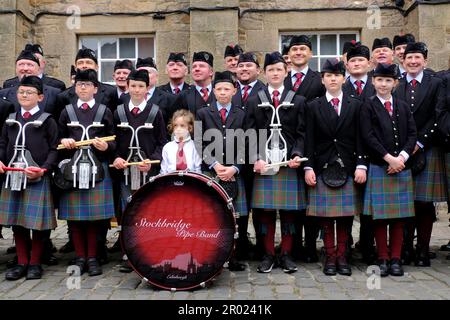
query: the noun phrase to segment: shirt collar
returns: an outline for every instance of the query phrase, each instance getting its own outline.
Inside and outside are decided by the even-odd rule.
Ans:
[[[368,79],[368,75],[367,74],[362,77],[363,78],[358,79],[352,76],[350,76],[350,80],[353,85],[355,84],[356,83],[354,82],[358,80],[363,81],[363,87],[366,83],[367,84]]]
[[[122,94],[128,94],[128,91],[123,91],[119,88],[117,86],[117,91],[119,99],[120,98]]]
[[[284,85],[283,85],[279,88],[275,90],[278,90],[280,99],[284,91]],[[269,85],[268,86],[268,90],[270,94],[270,96],[272,96],[275,89]]]
[[[208,94],[210,95],[212,91],[212,84],[210,84],[207,86],[206,87],[208,90]],[[196,85],[195,86],[197,91],[201,94],[202,94],[201,89],[202,91],[203,87]]]
[[[136,107],[140,110],[141,113],[145,108],[147,104],[147,101],[144,100],[142,103],[136,106],[133,103],[130,98],[129,106],[128,106],[130,111],[131,111]]]
[[[380,101],[381,101],[382,105],[384,105],[386,101],[387,101],[391,102],[391,106],[393,106],[393,99],[392,94],[389,100],[386,100],[385,100],[378,95],[377,96]]]
[[[293,70],[295,69],[291,69],[291,77],[294,78],[296,74],[300,72],[304,74],[305,77],[306,75],[307,74],[309,70],[309,66],[308,65],[306,66],[302,69],[299,71]]]
[[[231,106],[231,102],[228,104],[224,106],[222,106],[218,101],[217,104],[217,108],[219,111],[223,108],[226,108],[228,114],[230,112]]]
[[[77,103],[77,107],[80,108],[82,104],[86,103],[88,104],[90,109],[92,109],[94,107],[95,103],[95,99],[93,99],[89,101],[85,102],[87,101],[83,101],[79,99],[78,99]]]
[[[339,104],[341,104],[343,100],[343,92],[341,91],[339,95],[339,96],[336,97],[332,96],[327,90],[326,94],[326,98],[329,103],[333,98],[338,98],[339,100]]]
[[[406,76],[407,82],[409,83],[414,79],[418,81],[416,82],[422,83],[424,73],[423,72],[422,70],[417,76],[417,77],[414,78],[408,74]]]
[[[254,88],[258,80],[256,80],[248,84],[243,84],[239,81],[238,81],[241,91],[244,91],[244,87],[248,85],[249,87],[250,85],[250,91]]]
[[[21,108],[21,112],[22,118],[25,112],[29,112],[32,116],[39,112],[40,110],[39,106],[38,105],[36,106],[30,110],[25,110],[22,106]]]
[[[183,81],[180,85],[176,86],[169,82],[171,89],[172,94],[177,87],[180,91],[182,91],[184,84],[184,83]]]

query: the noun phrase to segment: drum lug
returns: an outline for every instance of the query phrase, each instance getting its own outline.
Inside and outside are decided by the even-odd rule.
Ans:
[[[240,233],[236,232],[234,234],[234,238],[236,241],[239,237],[239,234]]]
[[[185,173],[184,171],[178,171],[178,176],[183,177]]]
[[[206,284],[207,283],[204,282],[200,283],[200,287],[203,288],[207,287],[206,286]]]
[[[127,199],[127,203],[130,203],[132,201],[133,197],[131,194]]]
[[[207,183],[208,186],[211,187],[213,185],[214,181],[215,180],[209,180]]]
[[[239,219],[240,217],[240,213],[239,212],[235,212],[234,215],[235,219]]]
[[[155,180],[157,176],[153,176],[149,178],[149,183],[153,183]]]
[[[178,290],[175,288],[171,288],[170,290],[171,292],[175,292]]]

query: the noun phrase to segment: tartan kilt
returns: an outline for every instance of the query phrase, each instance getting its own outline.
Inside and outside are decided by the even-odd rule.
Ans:
[[[82,190],[77,189],[73,190],[69,190],[63,193],[60,199],[59,212],[59,220],[80,221],[91,221],[106,220],[115,217],[115,211],[113,197],[113,183],[108,168],[108,163],[102,163],[104,170],[104,179],[96,184],[94,189]]]
[[[426,166],[424,170],[417,175],[413,176],[414,186],[414,198],[416,201],[433,202],[442,202],[447,201],[446,179],[445,174],[444,153],[442,149],[437,147],[432,147],[431,149],[426,151]]]
[[[265,175],[255,174],[251,207],[254,208],[278,210],[293,210],[297,211],[306,209],[306,204],[305,185],[304,180],[299,178],[298,175],[297,169],[282,167],[276,175]]]
[[[447,201],[450,201],[450,152],[446,152],[445,155],[445,164],[447,183]]]
[[[338,188],[331,188],[324,183],[321,176],[317,176],[317,185],[314,188],[308,187],[308,205],[306,213],[308,216],[323,217],[342,217],[358,215],[362,213],[363,201],[363,186],[355,184],[351,176],[348,177],[345,186]]]
[[[40,182],[32,184],[28,184],[25,190],[19,192],[6,189],[4,183],[0,197],[0,225],[9,226],[21,226],[27,229],[41,231],[55,229],[57,224],[52,195],[50,177],[45,175]]]
[[[394,175],[386,174],[387,166],[378,166],[370,163],[364,199],[364,207],[363,214],[372,216],[374,220],[385,219],[405,218],[415,216],[413,186],[412,175],[410,170],[406,170]]]
[[[248,216],[248,210],[245,185],[243,179],[239,174],[235,176],[236,181],[238,185],[238,194],[237,199],[233,199],[233,204],[235,211],[236,214],[239,214],[239,216]],[[210,177],[215,177],[215,176],[212,171],[208,171],[204,170],[206,171],[202,171],[202,173]]]

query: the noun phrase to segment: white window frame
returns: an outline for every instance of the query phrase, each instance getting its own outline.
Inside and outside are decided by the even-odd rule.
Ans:
[[[279,49],[281,53],[282,47],[282,36],[286,36],[291,35],[289,36],[298,35],[317,36],[317,52],[313,52],[312,58],[317,58],[318,62],[318,70],[315,71],[320,71],[321,66],[320,63],[320,59],[325,58],[340,58],[342,53],[340,47],[340,35],[356,35],[356,41],[360,41],[360,30],[327,30],[325,31],[300,31],[284,32],[280,32],[279,41]],[[331,34],[337,36],[336,43],[336,55],[320,55],[320,35],[329,35]]]
[[[156,43],[156,38],[154,34],[136,34],[132,35],[108,34],[104,34],[100,35],[78,35],[78,48],[81,49],[82,47],[82,39],[93,39],[97,40],[97,47],[98,71],[99,81],[103,82],[101,78],[102,76],[102,62],[114,62],[118,60],[128,59],[132,61],[135,65],[137,61],[137,58],[148,58],[146,57],[138,57],[139,49],[138,42],[140,38],[153,38],[153,47],[154,49],[151,57],[156,60],[156,54],[157,50]],[[123,39],[124,38],[131,38],[135,39],[135,58],[120,58],[120,43],[119,39]],[[102,58],[101,51],[101,39],[110,39],[112,38],[117,39],[116,54],[116,58]],[[106,83],[114,85],[114,82],[104,82]]]

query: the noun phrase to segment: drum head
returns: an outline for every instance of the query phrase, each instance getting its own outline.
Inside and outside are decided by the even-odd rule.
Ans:
[[[226,195],[216,183],[208,185],[209,177],[191,173],[180,176],[175,173],[156,177],[153,182],[149,182],[133,194],[132,199],[128,204],[122,218],[122,246],[134,270],[148,282],[160,288],[171,290],[189,290],[203,285],[220,273],[225,262],[229,260],[234,248],[235,220],[232,209],[228,208]]]

